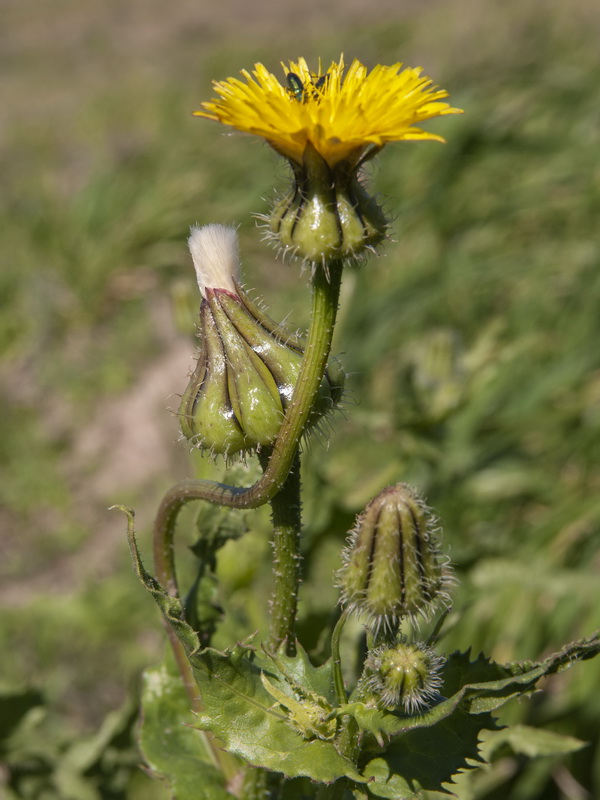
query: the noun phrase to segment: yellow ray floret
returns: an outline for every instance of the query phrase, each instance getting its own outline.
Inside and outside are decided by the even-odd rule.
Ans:
[[[338,63],[333,62],[326,72],[311,73],[304,59],[282,65],[289,85],[285,86],[259,62],[251,73],[242,69],[243,80],[233,78],[213,83],[218,98],[201,104],[202,109],[195,114],[262,137],[279,152],[291,160],[300,164],[306,147],[310,143],[331,167],[343,161],[356,162],[369,146],[381,147],[389,142],[403,140],[445,140],[440,136],[420,129],[415,125],[433,117],[463,112],[443,101],[449,93],[433,85],[431,78],[421,74],[421,68],[403,68],[402,62],[387,66],[378,65],[370,72],[358,60],[354,60],[346,72],[342,56]]]

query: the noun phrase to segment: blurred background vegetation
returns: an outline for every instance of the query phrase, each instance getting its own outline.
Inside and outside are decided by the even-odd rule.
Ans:
[[[449,142],[389,146],[368,175],[394,217],[393,238],[384,255],[346,277],[336,346],[350,375],[346,415],[337,419],[328,446],[314,440],[304,459],[306,492],[305,580],[301,623],[304,639],[317,655],[324,647],[317,634],[337,597],[330,581],[345,534],[362,505],[385,484],[402,480],[420,487],[439,514],[461,582],[444,648],[483,650],[497,660],[538,658],[599,626],[600,510],[600,158],[600,9],[594,1],[347,0],[292,2],[107,0],[2,3],[0,139],[1,365],[0,466],[2,699],[0,793],[11,799],[88,800],[166,796],[140,770],[132,741],[140,670],[162,657],[164,642],[157,612],[131,572],[122,519],[106,508],[116,502],[135,506],[141,547],[148,555],[150,523],[163,491],[187,474],[218,474],[218,469],[189,456],[168,407],[177,407],[194,350],[193,312],[198,302],[185,239],[193,222],[239,224],[246,283],[271,304],[273,317],[307,323],[307,279],[262,243],[252,215],[266,211],[274,186],[285,187],[286,171],[265,145],[190,116],[201,100],[211,97],[211,78],[224,78],[259,60],[277,72],[280,59],[358,57],[369,66],[399,61],[422,66],[467,114],[431,123]],[[460,800],[577,800],[600,796],[600,671],[594,660],[551,679],[531,701],[508,707],[501,719],[546,727],[591,742],[574,756],[531,760],[507,744],[493,753],[494,765],[459,787]],[[265,624],[269,552],[266,514],[247,519],[257,529],[223,552],[219,567],[228,619],[217,635],[221,645]],[[181,526],[182,542],[193,542],[195,523],[191,511]],[[251,580],[265,590],[247,592]]]

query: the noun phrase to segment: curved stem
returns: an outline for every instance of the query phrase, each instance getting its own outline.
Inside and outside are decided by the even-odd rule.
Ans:
[[[157,580],[173,595],[178,595],[173,549],[174,530],[178,514],[182,507],[192,500],[204,500],[220,505],[243,509],[258,507],[271,499],[282,487],[288,475],[323,376],[329,355],[337,311],[342,271],[342,261],[334,261],[328,265],[327,274],[323,268],[318,268],[313,278],[312,311],[307,343],[294,392],[272,450],[272,454],[262,476],[253,486],[246,488],[230,486],[207,480],[188,480],[175,485],[165,495],[159,507],[154,525],[154,561]]]

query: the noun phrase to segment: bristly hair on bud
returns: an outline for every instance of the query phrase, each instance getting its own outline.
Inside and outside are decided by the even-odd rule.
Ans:
[[[206,289],[222,289],[235,294],[236,290],[235,282],[239,280],[240,264],[238,238],[235,228],[217,224],[210,224],[205,226],[192,226],[188,242],[201,294],[206,299]]]
[[[419,617],[429,619],[436,610],[449,605],[448,589],[454,583],[448,558],[442,554],[439,545],[439,526],[436,518],[417,493],[406,484],[400,483],[386,488],[369,503],[357,519],[342,556],[344,563],[337,576],[337,582],[341,590],[341,604],[351,612],[366,617],[368,625],[376,635],[382,630],[389,634],[397,632],[403,617],[418,623]]]
[[[428,707],[439,693],[442,683],[440,671],[446,659],[424,643],[409,643],[404,636],[399,636],[395,644],[386,644],[370,651],[365,661],[364,672],[361,681],[364,691],[368,692],[379,707],[391,710],[401,707],[408,714],[414,714]]]

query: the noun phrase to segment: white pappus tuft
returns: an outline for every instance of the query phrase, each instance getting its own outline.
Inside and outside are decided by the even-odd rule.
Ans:
[[[237,294],[235,283],[238,279],[240,270],[238,238],[237,231],[233,228],[218,224],[210,224],[205,226],[192,226],[188,244],[194,265],[201,294],[205,298],[207,289],[223,289],[232,293]]]

